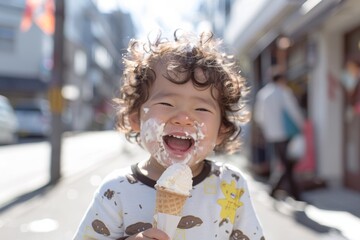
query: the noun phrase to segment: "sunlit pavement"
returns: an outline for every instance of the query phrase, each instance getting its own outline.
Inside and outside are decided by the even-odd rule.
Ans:
[[[48,141],[35,141],[17,145],[4,146],[0,148],[0,206],[8,201],[12,201],[14,197],[36,189],[44,185],[49,181],[50,151],[50,145]],[[61,174],[65,177],[71,176],[92,166],[103,159],[114,158],[122,153],[125,140],[119,133],[109,131],[101,132],[87,132],[75,134],[64,134],[62,146],[62,169]]]
[[[93,192],[107,174],[115,169],[138,161],[148,155],[136,146],[120,141],[122,146],[117,149],[119,142],[118,135],[114,133],[90,133],[81,137],[77,136],[70,140],[71,145],[63,148],[73,148],[63,157],[69,160],[64,160],[64,169],[68,168],[63,178],[56,186],[43,188],[12,204],[0,212],[0,233],[1,239],[34,240],[49,239],[56,240],[71,239],[92,197]],[[312,203],[297,202],[290,198],[285,198],[279,201],[267,196],[268,187],[265,183],[254,180],[246,167],[247,160],[241,155],[234,155],[230,157],[218,157],[242,168],[245,175],[248,179],[253,198],[254,205],[261,221],[268,240],[359,240],[358,228],[360,230],[359,209],[360,194],[341,189],[322,189],[304,193],[304,199]],[[69,163],[75,161],[84,167],[81,171],[81,166],[77,165],[71,171]],[[75,147],[79,145],[83,148]]]
[[[64,142],[64,148],[65,152],[63,156],[64,167],[63,172],[63,177],[59,183],[54,186],[49,186],[41,187],[31,192],[16,198],[12,198],[13,201],[3,203],[0,209],[0,239],[27,239],[42,240],[71,239],[89,203],[96,188],[101,182],[104,177],[113,170],[134,163],[147,156],[145,152],[134,145],[129,144],[125,145],[117,133],[107,132],[101,132],[99,133],[86,133],[72,137]],[[72,162],[77,164],[69,164]]]
[[[240,167],[248,179],[254,202],[256,208],[266,233],[267,240],[298,239],[314,240],[318,239],[325,240],[360,240],[360,236],[359,232],[360,226],[360,193],[355,192],[341,188],[323,188],[316,190],[308,191],[303,193],[304,202],[295,200],[288,197],[278,200],[274,199],[268,195],[269,190],[269,186],[262,182],[255,180],[250,173],[246,165],[248,161],[246,159],[238,160],[243,157],[235,155],[226,158],[225,161],[230,162]],[[284,222],[280,223],[275,218],[280,215],[289,217]],[[283,227],[276,227],[279,223]],[[296,228],[292,225],[297,224]]]

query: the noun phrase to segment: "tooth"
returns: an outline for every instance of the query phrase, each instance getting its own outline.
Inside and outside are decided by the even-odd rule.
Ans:
[[[175,138],[183,139],[187,139],[190,140],[191,138],[187,136],[182,136],[172,135],[168,135]]]

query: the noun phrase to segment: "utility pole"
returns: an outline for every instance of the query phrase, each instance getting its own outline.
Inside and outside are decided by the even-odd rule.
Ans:
[[[64,0],[55,0],[55,25],[53,55],[53,62],[52,77],[50,86],[49,91],[49,97],[50,105],[52,113],[52,133],[50,137],[51,149],[50,176],[50,184],[56,183],[61,177],[61,152],[63,127],[62,118],[62,113],[64,106],[64,101],[61,92],[63,86],[64,80],[65,65],[64,60],[64,31],[65,9],[65,5]]]

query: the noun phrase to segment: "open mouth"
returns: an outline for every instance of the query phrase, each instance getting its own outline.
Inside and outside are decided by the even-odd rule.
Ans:
[[[169,134],[171,135],[167,135],[163,136],[163,139],[165,144],[168,148],[176,153],[183,153],[188,151],[193,146],[195,142],[194,139],[189,136],[183,136],[175,135]]]

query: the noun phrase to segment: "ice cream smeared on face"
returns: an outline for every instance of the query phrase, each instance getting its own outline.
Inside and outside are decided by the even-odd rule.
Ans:
[[[204,140],[205,136],[204,132],[205,128],[204,123],[200,123],[194,122],[193,126],[185,130],[183,127],[173,126],[166,126],[157,119],[151,118],[141,124],[141,140],[144,146],[157,160],[162,166],[169,166],[175,163],[182,163],[187,164],[190,162],[195,162],[202,159],[197,159],[197,155],[206,149],[205,145],[214,143],[208,143]]]
[[[193,137],[198,140],[196,141],[195,142],[195,147],[194,145],[195,153],[201,151],[202,151],[203,147],[203,146],[200,145],[201,141],[202,140],[206,137],[205,136],[203,132],[204,127],[204,123],[200,123],[202,124],[196,122],[195,124],[196,130],[195,136],[193,136]]]
[[[151,109],[147,108],[143,108],[143,110],[145,114],[149,112],[148,111]]]
[[[144,148],[146,148],[150,153],[155,155],[156,157],[160,156],[161,151],[164,155],[164,148],[162,139],[164,130],[165,123],[161,123],[155,119],[151,118],[141,124],[141,129],[140,133],[141,141],[143,144]]]
[[[157,181],[156,187],[166,189],[167,191],[174,192],[179,194],[188,196],[190,195],[190,191],[192,188],[192,173],[190,168],[188,165],[181,163],[175,163],[167,168],[163,173],[159,179]]]

